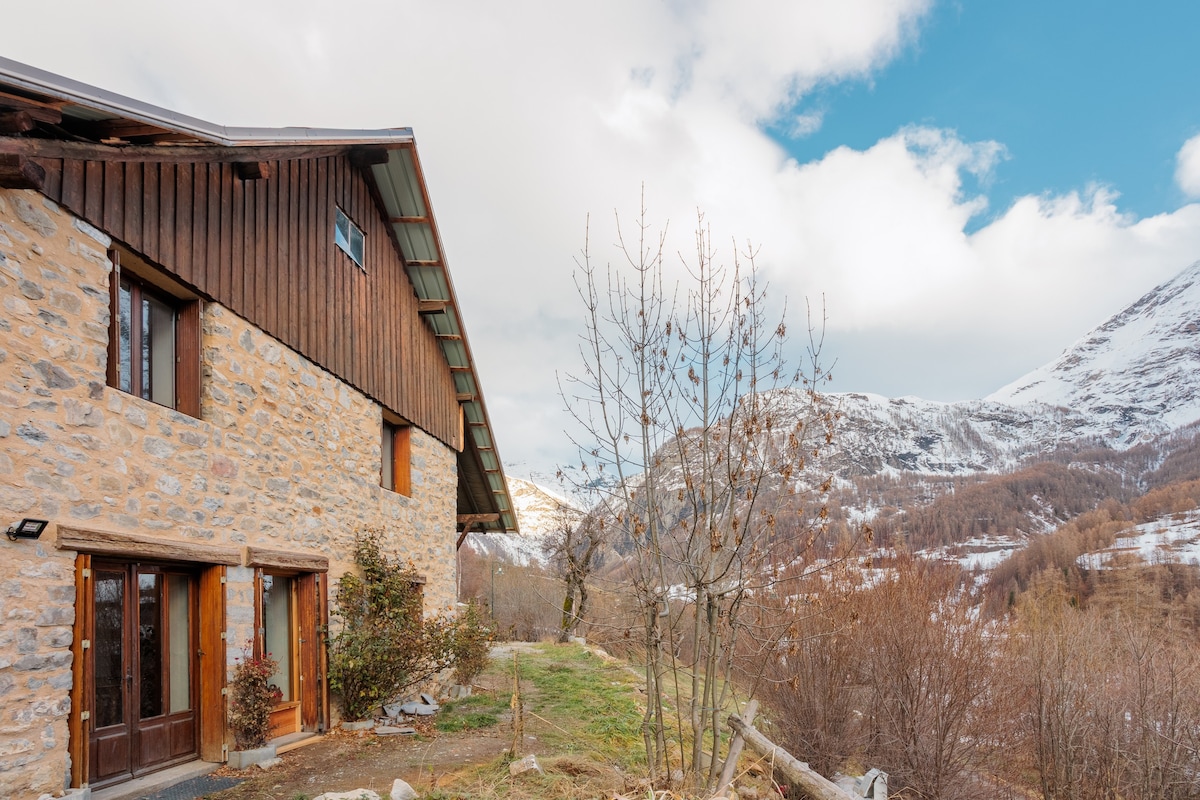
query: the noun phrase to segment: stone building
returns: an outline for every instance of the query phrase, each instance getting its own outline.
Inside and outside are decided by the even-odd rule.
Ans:
[[[332,587],[351,564],[356,533],[378,528],[391,555],[411,562],[423,577],[426,612],[450,611],[455,600],[455,551],[466,530],[515,531],[516,523],[410,130],[236,129],[216,126],[0,58],[0,526],[17,535],[48,521],[39,538],[0,538],[0,799],[89,792],[184,762],[223,762],[230,745],[223,692],[235,659],[252,650],[269,651],[280,663],[274,733],[320,732],[336,721],[325,679],[324,630]]]

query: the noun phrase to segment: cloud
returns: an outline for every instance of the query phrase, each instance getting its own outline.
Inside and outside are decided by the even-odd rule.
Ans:
[[[1175,178],[1177,183],[1186,196],[1193,198],[1200,198],[1200,134],[1186,141],[1177,154],[1177,163]]]
[[[1107,186],[1019,199],[1007,208],[992,208],[980,190],[1009,157],[1000,141],[966,141],[952,130],[908,126],[862,150],[838,147],[812,163],[795,163],[764,131],[768,125],[802,135],[821,126],[821,110],[796,111],[813,87],[870,78],[916,41],[931,0],[845,0],[811,3],[628,0],[586,4],[534,2],[344,2],[336,14],[314,0],[239,3],[223,0],[200,6],[114,0],[105,4],[24,3],[9,11],[13,30],[55,30],[54,49],[33,36],[6,42],[6,56],[221,124],[413,128],[502,454],[508,462],[539,467],[572,460],[557,432],[566,427],[554,376],[576,369],[580,308],[570,273],[591,213],[591,244],[601,262],[615,258],[613,212],[618,209],[629,233],[644,187],[649,221],[671,224],[665,252],[675,273],[699,207],[706,212],[724,260],[737,242],[757,244],[777,297],[827,299],[831,342],[845,341],[842,363],[862,377],[861,390],[984,395],[1017,375],[979,366],[1002,363],[1004,370],[1032,368],[1125,303],[1200,256],[1200,204],[1143,220],[1120,214]],[[1180,152],[1179,186],[1200,197],[1200,146],[1194,138]],[[948,343],[929,361],[930,342]]]

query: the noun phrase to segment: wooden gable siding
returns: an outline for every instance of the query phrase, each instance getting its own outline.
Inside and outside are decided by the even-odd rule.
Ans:
[[[419,316],[416,297],[364,174],[345,155],[269,162],[269,178],[243,181],[237,177],[235,164],[221,163],[102,162],[73,159],[37,159],[48,173],[44,193],[207,295],[457,450],[463,446],[454,382],[435,337]],[[365,272],[333,243],[334,205],[340,206],[365,233]]]

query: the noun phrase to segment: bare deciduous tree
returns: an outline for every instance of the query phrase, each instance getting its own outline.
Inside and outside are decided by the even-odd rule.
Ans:
[[[581,446],[583,468],[615,475],[597,510],[636,552],[627,575],[641,610],[647,701],[644,736],[652,780],[660,780],[678,765],[696,790],[715,782],[717,764],[703,755],[718,751],[722,710],[731,700],[740,638],[754,638],[767,651],[787,626],[747,612],[771,592],[777,514],[805,515],[803,524],[786,526],[796,539],[784,549],[793,554],[811,547],[828,514],[808,502],[828,490],[829,481],[809,476],[811,462],[831,438],[834,417],[815,388],[825,377],[819,362],[819,339],[813,336],[801,369],[787,366],[787,328],[782,318],[771,320],[766,288],[759,280],[753,249],[732,250],[729,266],[722,265],[702,216],[698,218],[694,255],[680,259],[686,275],[682,287],[667,287],[664,275],[665,232],[653,234],[643,211],[638,220],[636,244],[626,240],[617,224],[617,249],[624,263],[601,274],[586,243],[575,276],[585,311],[581,372],[564,382],[563,397],[588,434]]]

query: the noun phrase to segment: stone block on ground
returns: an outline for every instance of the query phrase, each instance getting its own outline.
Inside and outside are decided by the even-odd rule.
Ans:
[[[409,726],[399,726],[381,725],[376,727],[374,732],[377,736],[400,735],[416,735],[416,729]]]
[[[406,782],[401,779],[397,778],[393,783],[390,794],[391,800],[415,800],[418,796],[415,790]]]
[[[535,771],[540,774],[544,774],[544,771],[538,762],[535,755],[529,755],[509,764],[510,776],[514,777],[526,773]]]
[[[436,698],[431,695],[427,693],[421,693],[419,696],[421,702],[427,705],[431,705],[436,706],[438,705]]]

